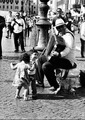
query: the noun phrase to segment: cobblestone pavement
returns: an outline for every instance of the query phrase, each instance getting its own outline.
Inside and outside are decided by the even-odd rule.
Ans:
[[[85,119],[85,88],[76,88],[76,95],[74,96],[70,94],[64,93],[61,91],[57,94],[59,95],[52,95],[49,91],[48,89],[49,85],[46,79],[45,80],[45,89],[37,87],[38,94],[38,98],[37,100],[33,100],[29,99],[28,101],[25,101],[22,99],[17,100],[13,97],[15,97],[15,89],[16,88],[12,87],[12,81],[14,77],[15,71],[12,71],[9,64],[11,63],[9,62],[17,62],[16,60],[10,59],[4,59],[0,60],[0,119]],[[11,53],[12,57],[14,56],[13,47],[12,48],[8,47],[14,45],[12,43],[11,45],[10,39],[5,40],[7,39],[4,39],[3,42],[3,56],[7,56],[6,55],[10,56]],[[80,56],[80,52],[78,51],[76,51],[77,62],[78,68],[77,66],[77,71],[78,71],[85,68],[85,63],[84,59],[81,59]],[[78,35],[76,38],[77,47],[80,47],[80,43],[78,38],[80,37]],[[6,43],[7,40],[9,41],[9,45],[9,46]],[[22,93],[23,89],[21,92],[21,96],[22,94]]]
[[[12,71],[9,66],[10,62],[18,62],[15,60],[7,60],[5,59],[0,61],[0,119],[36,119],[84,119],[85,117],[85,88],[80,88],[76,89],[76,96],[70,95],[72,94],[66,94],[61,92],[60,91],[58,95],[53,95],[48,91],[48,87],[49,87],[48,83],[45,78],[45,88],[38,88],[38,99],[36,100],[32,100],[24,101],[23,99],[17,100],[13,97],[15,97],[15,89],[16,88],[12,87],[12,82],[14,75],[15,71]],[[85,64],[83,61],[82,63],[83,65],[81,66],[80,60],[78,63],[78,66],[82,68],[83,66],[84,68]],[[21,92],[21,96],[22,94],[23,89]]]

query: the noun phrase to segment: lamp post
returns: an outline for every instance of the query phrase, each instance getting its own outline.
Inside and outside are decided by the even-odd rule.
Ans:
[[[39,20],[36,24],[39,30],[39,34],[38,37],[39,35],[38,42],[38,43],[36,47],[34,48],[38,50],[43,50],[47,45],[49,37],[48,31],[50,26],[51,26],[51,24],[48,20],[47,15],[49,9],[49,5],[48,7],[47,2],[50,0],[40,0],[41,4],[40,2],[39,9],[39,15],[40,19]]]

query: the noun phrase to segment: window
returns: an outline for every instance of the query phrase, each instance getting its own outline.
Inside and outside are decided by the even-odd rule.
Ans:
[[[15,9],[19,9],[19,7],[17,6],[15,6]]]
[[[0,3],[2,3],[2,0],[0,0]]]
[[[3,10],[5,8],[4,4],[3,6]]]
[[[12,0],[10,0],[10,2],[12,5],[14,1]]]
[[[3,3],[5,3],[5,0],[2,0]]]
[[[15,3],[18,4],[19,2],[19,0],[15,0]]]
[[[7,4],[9,3],[9,0],[6,0]]]
[[[10,8],[12,9],[12,5]]]
[[[9,7],[10,6],[7,6],[7,10]]]
[[[54,2],[51,0],[50,3],[51,4]]]

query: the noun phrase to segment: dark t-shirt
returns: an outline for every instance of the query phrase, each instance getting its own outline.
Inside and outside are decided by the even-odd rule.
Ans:
[[[6,26],[5,22],[5,18],[2,16],[0,16],[0,31]]]

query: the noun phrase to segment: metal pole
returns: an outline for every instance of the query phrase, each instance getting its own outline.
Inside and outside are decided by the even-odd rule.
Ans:
[[[47,45],[49,38],[49,36],[48,31],[51,25],[51,24],[48,19],[47,16],[47,12],[48,14],[49,7],[47,3],[49,0],[40,0],[39,9],[39,17],[40,15],[39,20],[36,24],[38,28],[39,32],[38,31],[39,35],[37,46],[35,46],[35,49],[39,50],[43,50]]]

